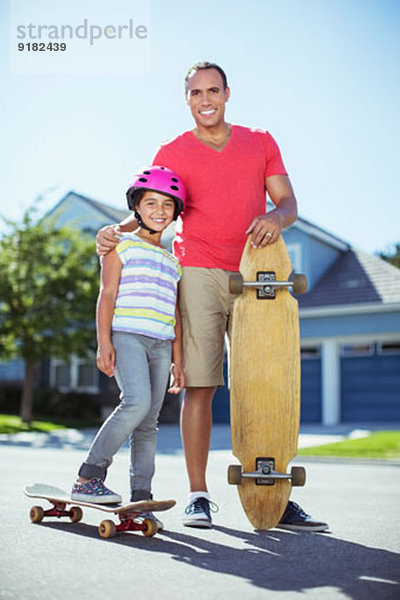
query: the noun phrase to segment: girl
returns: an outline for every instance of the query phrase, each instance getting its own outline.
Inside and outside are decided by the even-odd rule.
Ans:
[[[170,366],[173,380],[169,392],[177,394],[185,387],[182,363],[181,323],[176,301],[178,281],[181,277],[181,268],[177,259],[160,245],[162,232],[184,210],[185,188],[179,176],[165,167],[153,166],[135,176],[127,192],[128,206],[135,214],[139,227],[134,233],[125,233],[116,248],[103,257],[96,319],[98,348],[97,353],[97,367],[109,377],[115,376],[120,391],[120,403],[99,430],[81,467],[71,493],[71,499],[101,503],[121,503],[121,496],[107,488],[104,483],[108,469],[114,456],[126,439],[130,436],[131,461],[130,471],[131,501],[152,499],[151,484],[154,471],[157,423],[168,382]]]

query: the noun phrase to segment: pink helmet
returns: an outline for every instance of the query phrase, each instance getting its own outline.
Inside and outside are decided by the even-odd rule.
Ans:
[[[145,190],[149,190],[159,192],[167,195],[173,198],[176,206],[174,216],[175,221],[179,215],[183,211],[186,194],[186,190],[181,178],[175,172],[164,166],[152,166],[136,173],[126,193],[129,210],[134,210],[140,197],[139,192]]]

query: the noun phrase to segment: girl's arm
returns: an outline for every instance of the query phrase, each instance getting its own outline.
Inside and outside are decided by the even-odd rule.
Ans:
[[[183,360],[182,337],[182,326],[179,309],[178,310],[178,302],[175,311],[176,320],[175,329],[175,338],[172,344],[172,363],[171,370],[172,378],[171,387],[168,389],[169,393],[178,394],[182,391],[185,385],[185,378],[183,370]]]
[[[114,249],[102,258],[100,289],[96,309],[97,347],[97,367],[103,372],[110,377],[114,375],[115,359],[115,350],[111,341],[111,328],[114,310],[115,302],[117,296],[122,264],[117,252]]]

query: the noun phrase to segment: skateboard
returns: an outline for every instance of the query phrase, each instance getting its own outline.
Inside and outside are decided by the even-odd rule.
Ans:
[[[253,249],[248,239],[242,255],[239,272],[231,275],[229,285],[231,293],[238,294],[234,305],[231,340],[230,371],[230,391],[232,451],[240,464],[228,466],[228,483],[237,486],[243,509],[254,528],[264,530],[276,527],[287,505],[292,486],[305,484],[305,468],[294,466],[288,474],[287,466],[297,453],[300,413],[300,343],[298,310],[297,301],[289,290],[296,294],[305,292],[307,287],[306,276],[299,274],[294,274],[289,282],[292,267],[286,246],[281,236],[277,242],[262,249]]]
[[[103,520],[98,527],[99,535],[103,538],[110,538],[115,536],[116,532],[135,531],[141,531],[147,537],[152,537],[158,532],[157,523],[154,519],[148,518],[140,519],[142,513],[146,511],[156,512],[168,510],[176,504],[175,500],[158,501],[154,500],[138,501],[125,504],[101,504],[72,500],[69,493],[56,487],[45,484],[35,483],[24,488],[24,492],[28,497],[44,499],[52,503],[52,508],[45,510],[40,506],[33,506],[30,510],[30,518],[33,523],[40,523],[44,517],[69,517],[72,522],[79,522],[83,516],[81,507],[92,508],[107,513],[118,515],[119,519],[118,525],[111,519]],[[72,507],[67,508],[68,504]]]

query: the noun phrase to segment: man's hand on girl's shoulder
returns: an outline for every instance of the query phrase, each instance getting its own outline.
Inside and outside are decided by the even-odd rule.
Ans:
[[[104,227],[99,230],[96,236],[96,252],[98,256],[102,256],[114,249],[120,240],[122,233],[119,224],[115,224],[113,225],[109,225]]]

